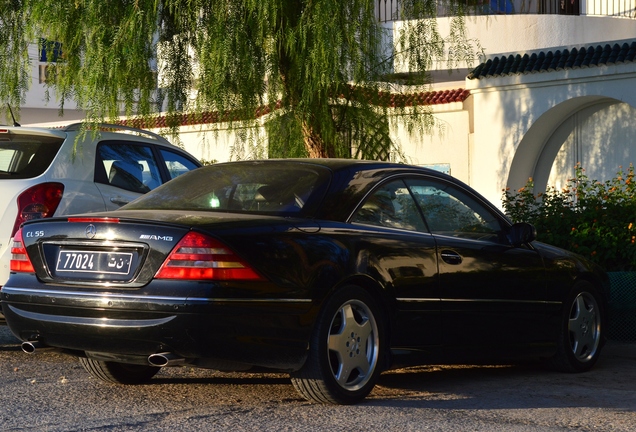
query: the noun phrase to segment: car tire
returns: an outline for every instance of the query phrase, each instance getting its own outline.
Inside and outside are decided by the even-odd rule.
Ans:
[[[557,343],[557,352],[549,361],[549,365],[554,369],[565,372],[584,372],[590,370],[598,360],[603,345],[605,332],[605,315],[600,294],[590,282],[579,282],[574,287],[567,298],[564,307]]]
[[[307,400],[320,403],[343,404],[354,404],[365,398],[374,387],[381,370],[382,353],[384,349],[385,334],[382,314],[374,297],[360,287],[348,286],[342,288],[329,298],[323,307],[317,320],[310,343],[308,357],[303,367],[291,375],[291,380],[296,390]]]
[[[102,361],[81,357],[79,359],[80,363],[89,374],[98,379],[105,382],[120,384],[140,384],[149,381],[153,376],[157,374],[160,369],[159,367],[123,363],[108,361]]]

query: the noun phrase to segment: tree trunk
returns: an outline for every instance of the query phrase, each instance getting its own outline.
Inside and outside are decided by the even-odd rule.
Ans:
[[[331,158],[335,157],[334,146],[326,144],[322,136],[316,132],[315,128],[310,125],[305,121],[302,126],[302,129],[304,137],[304,144],[308,154],[309,158]]]

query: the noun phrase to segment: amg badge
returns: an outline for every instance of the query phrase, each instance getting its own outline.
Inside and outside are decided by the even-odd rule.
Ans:
[[[171,236],[165,236],[151,235],[143,234],[138,238],[145,240],[156,240],[169,241],[173,241],[173,237]]]

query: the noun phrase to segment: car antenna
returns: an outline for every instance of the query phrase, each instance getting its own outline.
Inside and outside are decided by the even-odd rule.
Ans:
[[[7,103],[8,108],[12,118],[13,122],[13,126],[16,127],[20,127],[21,125],[17,122],[10,106],[11,105]]]

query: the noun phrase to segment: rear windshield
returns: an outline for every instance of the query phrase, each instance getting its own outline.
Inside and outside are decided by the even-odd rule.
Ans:
[[[48,168],[61,146],[64,140],[62,138],[33,135],[26,135],[9,133],[0,135],[0,178],[24,179],[36,177],[42,174]]]
[[[330,171],[323,167],[299,164],[263,164],[246,162],[211,165],[186,173],[145,195],[126,206],[125,209],[162,209],[222,211],[275,214],[292,214],[304,212],[309,205],[321,199],[330,178]]]

